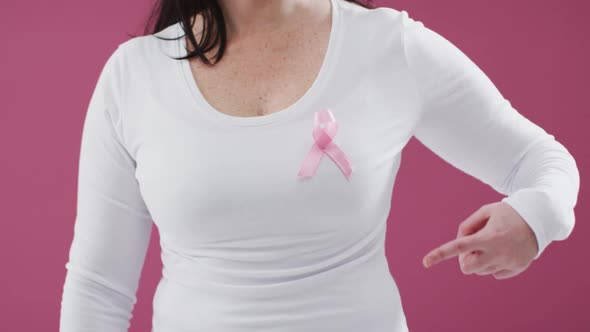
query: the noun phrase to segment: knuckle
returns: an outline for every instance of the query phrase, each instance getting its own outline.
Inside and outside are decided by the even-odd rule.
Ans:
[[[466,226],[464,222],[463,222],[459,224],[458,229],[459,232],[463,232]]]
[[[477,272],[476,273],[476,274],[481,276],[486,275],[488,275],[492,273],[493,272],[488,269],[485,269]]]
[[[465,274],[471,274],[477,268],[478,264],[478,259],[472,255],[469,256],[465,258],[466,259],[461,260],[460,265],[461,271]]]
[[[461,270],[463,274],[468,274],[467,267],[467,265],[463,263],[463,264],[460,265]]]
[[[491,265],[489,268],[490,275],[492,273],[493,273],[497,272],[499,269],[500,268],[496,265]]]
[[[465,244],[462,242],[457,242],[456,244],[456,248],[457,250],[462,252],[465,248]]]
[[[479,210],[483,212],[485,212],[489,211],[491,207],[492,207],[494,203],[486,203],[481,206]]]

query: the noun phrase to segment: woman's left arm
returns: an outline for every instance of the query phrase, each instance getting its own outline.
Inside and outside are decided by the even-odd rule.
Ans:
[[[537,259],[551,241],[566,239],[573,230],[575,219],[574,210],[577,200],[580,182],[577,165],[569,151],[550,134],[515,110],[481,69],[457,47],[439,34],[425,27],[422,22],[409,18],[407,12],[401,11],[401,18],[403,47],[409,72],[421,104],[420,117],[414,131],[414,137],[439,156],[457,168],[489,185],[498,192],[508,196],[501,200],[501,204],[488,204],[468,222],[473,224],[475,216],[493,217],[492,207],[505,210],[507,204],[515,217],[511,221],[525,222],[530,228],[523,227],[514,229],[532,231],[537,243],[536,253],[529,260]],[[431,252],[427,259],[436,262],[456,255],[467,247],[471,239],[458,239]]]

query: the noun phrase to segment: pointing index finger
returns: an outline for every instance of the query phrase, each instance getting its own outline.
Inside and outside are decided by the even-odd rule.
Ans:
[[[442,261],[459,255],[459,254],[472,251],[476,249],[482,249],[481,243],[482,245],[481,237],[477,233],[475,234],[455,239],[444,244],[433,250],[426,255],[423,261],[424,267],[429,267]]]

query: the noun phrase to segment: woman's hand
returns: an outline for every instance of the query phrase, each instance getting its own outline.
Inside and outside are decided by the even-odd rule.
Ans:
[[[503,279],[512,277],[524,271],[532,262],[537,252],[538,248],[535,236],[532,230],[517,212],[509,205],[503,202],[494,202],[483,206],[461,223],[459,227],[456,239],[442,245],[428,253],[423,260],[423,265],[427,268],[446,259],[458,256],[461,269],[464,274],[486,275],[491,274],[497,279]]]

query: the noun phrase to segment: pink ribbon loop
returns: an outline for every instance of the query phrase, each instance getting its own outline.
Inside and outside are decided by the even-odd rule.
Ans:
[[[352,166],[350,160],[344,152],[333,140],[338,130],[338,124],[330,109],[325,108],[319,111],[314,114],[314,126],[312,131],[312,135],[315,141],[305,159],[299,171],[298,176],[311,176],[315,175],[316,171],[323,156],[325,154],[335,162],[347,179],[350,179],[352,172]]]

